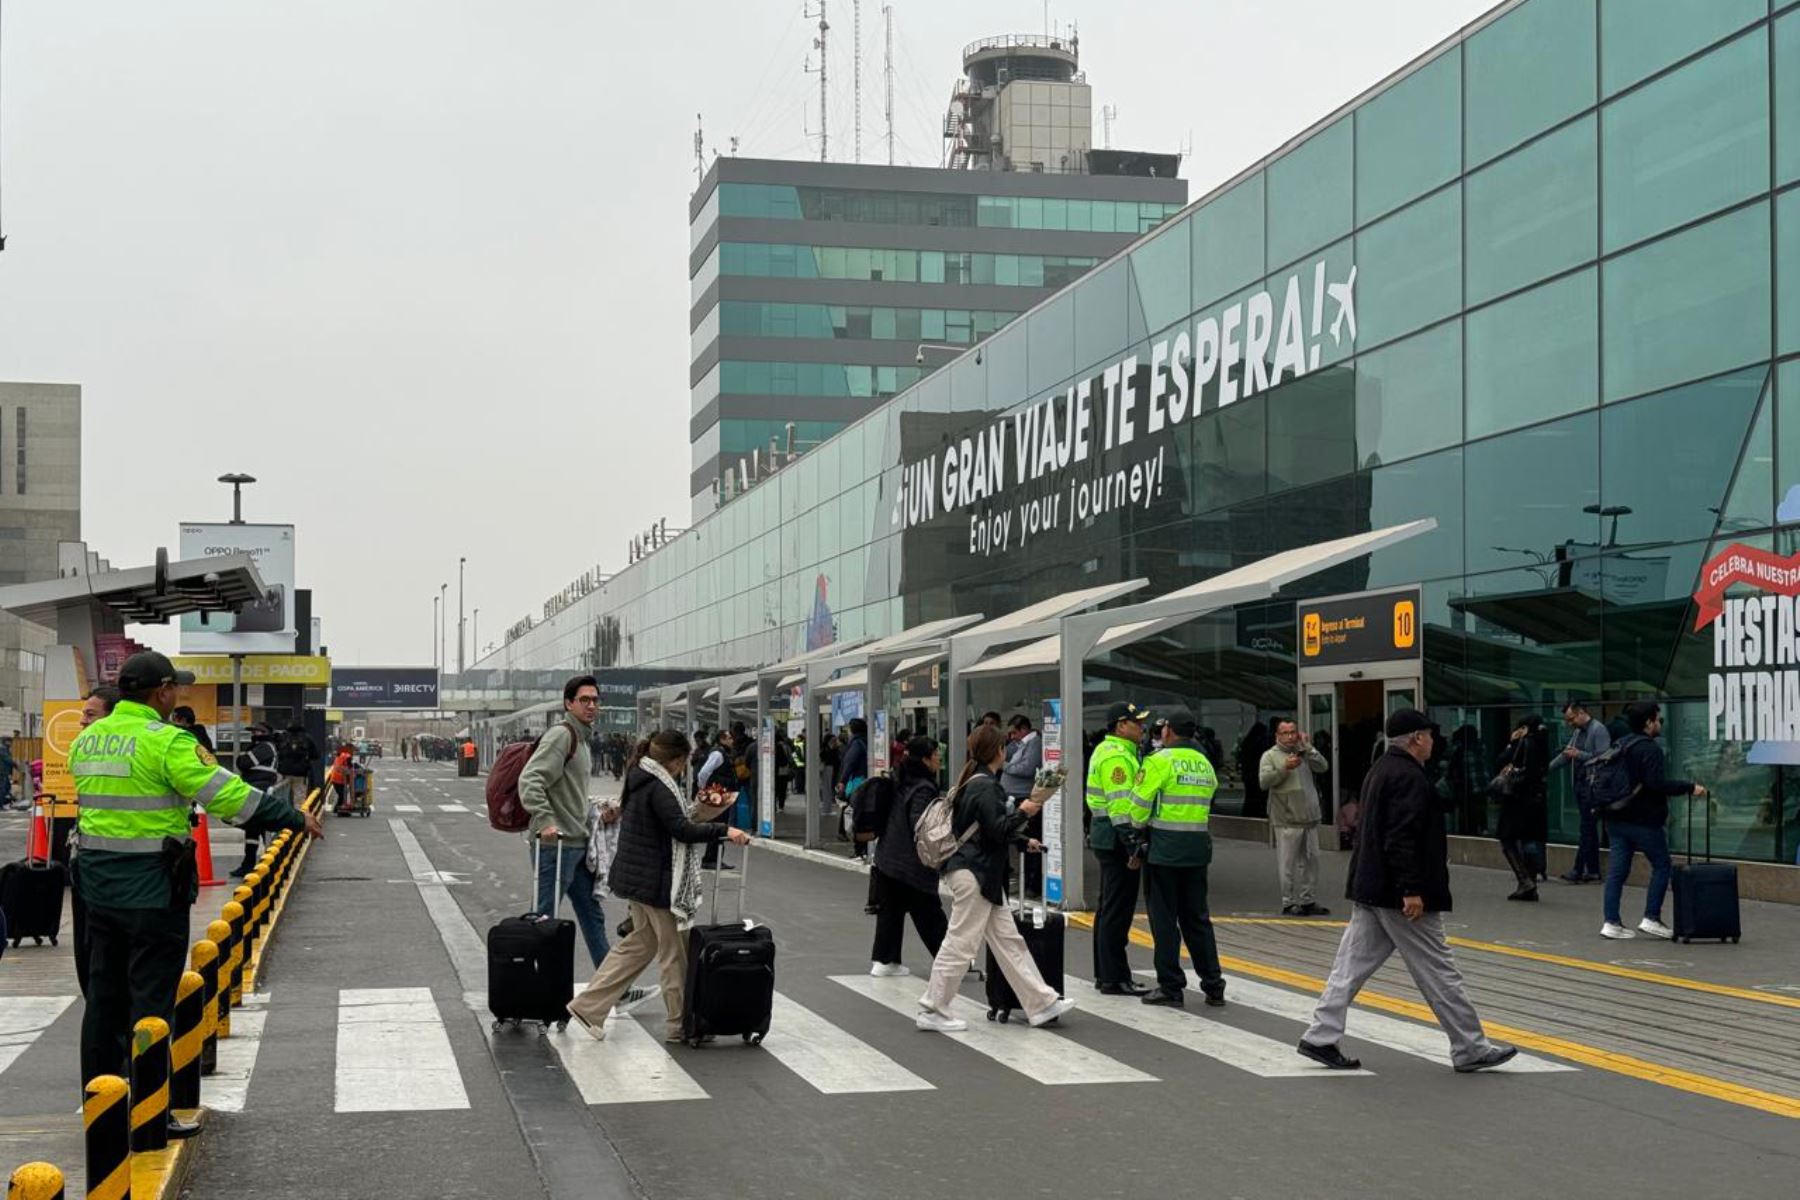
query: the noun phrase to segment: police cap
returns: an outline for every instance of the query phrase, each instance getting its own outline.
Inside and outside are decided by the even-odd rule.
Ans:
[[[1191,711],[1183,706],[1169,710],[1166,714],[1166,722],[1171,731],[1180,737],[1192,737],[1197,733],[1198,725],[1197,720]]]
[[[152,651],[143,651],[130,656],[121,667],[117,682],[123,691],[142,692],[167,684],[193,684],[196,677],[190,672],[178,670],[166,655]]]
[[[1150,713],[1129,702],[1119,702],[1111,705],[1107,712],[1106,725],[1108,729],[1115,728],[1119,722],[1127,720],[1143,725],[1150,719]]]

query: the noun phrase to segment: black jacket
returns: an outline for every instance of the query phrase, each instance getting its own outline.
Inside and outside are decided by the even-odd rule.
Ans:
[[[1668,818],[1668,797],[1692,794],[1695,784],[1688,780],[1665,778],[1666,756],[1661,744],[1653,738],[1640,736],[1626,747],[1624,754],[1628,778],[1637,791],[1622,810],[1608,816],[1617,821],[1660,828],[1666,825]]]
[[[1029,819],[1022,811],[1007,812],[1006,798],[998,780],[992,772],[980,767],[956,797],[952,828],[958,836],[973,823],[979,823],[982,828],[957,850],[941,869],[941,874],[964,868],[974,873],[983,897],[993,904],[1004,904],[1010,847],[1015,844],[1023,847],[1027,839],[1025,832]]]
[[[636,766],[627,773],[621,804],[619,840],[607,880],[614,895],[656,908],[669,909],[671,901],[674,842],[698,843],[724,840],[730,827],[722,824],[692,822],[684,815],[681,800],[650,773]]]
[[[1400,746],[1394,744],[1375,762],[1365,778],[1360,797],[1360,823],[1348,875],[1347,896],[1352,902],[1388,909],[1401,909],[1403,896],[1420,895],[1427,913],[1452,911],[1443,807],[1422,766]]]
[[[851,740],[844,749],[837,767],[834,782],[836,786],[847,787],[850,780],[860,777],[865,778],[869,775],[867,745],[865,740],[859,737]]]
[[[885,827],[876,844],[876,868],[890,878],[933,895],[937,893],[938,873],[923,864],[917,856],[914,830],[925,809],[940,793],[936,779],[923,772],[908,772],[903,763],[901,780]]]

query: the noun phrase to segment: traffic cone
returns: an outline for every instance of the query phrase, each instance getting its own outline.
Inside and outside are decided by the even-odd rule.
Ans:
[[[40,802],[34,808],[27,848],[27,859],[47,862],[50,857],[50,824],[46,805]]]
[[[199,886],[203,887],[220,885],[225,882],[214,878],[207,814],[201,810],[194,833]]]

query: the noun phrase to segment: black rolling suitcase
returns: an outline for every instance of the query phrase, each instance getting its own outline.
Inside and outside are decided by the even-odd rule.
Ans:
[[[759,1044],[770,1028],[774,990],[775,945],[771,929],[743,919],[743,889],[747,881],[749,854],[746,847],[739,879],[737,921],[717,923],[718,871],[714,873],[712,909],[715,923],[690,928],[683,1019],[683,1039],[690,1047],[720,1036],[740,1036],[748,1044]]]
[[[1695,939],[1739,942],[1741,933],[1737,867],[1730,864],[1715,864],[1710,861],[1710,799],[1702,799],[1707,805],[1705,852],[1707,861],[1699,864],[1692,862],[1692,809],[1694,801],[1692,796],[1688,797],[1687,863],[1673,867],[1671,873],[1674,915],[1673,932],[1675,941],[1690,943]]]
[[[553,896],[551,915],[532,913],[503,920],[489,930],[487,944],[489,1007],[496,1031],[507,1021],[516,1025],[528,1021],[565,1028],[570,1018],[566,1007],[573,997],[575,922],[554,917],[562,892],[558,887]],[[557,845],[557,877],[560,881],[563,848],[559,838]],[[534,851],[534,892],[537,885],[536,857],[542,854],[540,841]]]
[[[1065,919],[1061,912],[1047,909],[1043,904],[1027,905],[1024,898],[1024,870],[1021,862],[1019,903],[1012,911],[1015,922],[1044,981],[1061,996],[1064,992]],[[1022,1007],[990,947],[986,955],[985,986],[989,1020],[1009,1021],[1012,1012]]]
[[[28,936],[40,946],[46,939],[53,945],[57,944],[62,916],[63,896],[68,881],[67,868],[61,863],[46,860],[24,859],[0,867],[0,910],[4,911],[6,933],[15,948]]]

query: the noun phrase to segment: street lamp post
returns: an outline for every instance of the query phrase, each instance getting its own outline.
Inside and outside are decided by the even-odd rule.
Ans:
[[[479,637],[479,609],[477,606],[473,611],[471,627],[471,636],[470,640],[478,657],[480,656]]]
[[[230,524],[243,525],[241,501],[241,490],[243,486],[257,482],[256,478],[244,473],[228,473],[218,477],[217,481],[231,486],[233,497],[233,514]]]
[[[443,618],[440,623],[439,644],[439,669],[441,674],[447,670],[447,582],[440,585],[439,599]]]
[[[459,617],[458,630],[459,636],[458,659],[458,675],[462,674],[465,668],[465,663],[464,584],[466,557],[459,557]]]
[[[440,598],[436,595],[433,599],[434,612],[431,651],[433,655],[434,668],[441,670],[441,663],[439,659],[439,640]]]

